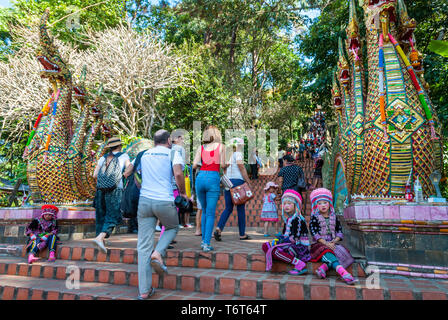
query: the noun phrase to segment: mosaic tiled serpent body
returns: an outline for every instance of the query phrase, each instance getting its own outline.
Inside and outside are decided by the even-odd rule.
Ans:
[[[338,68],[333,81],[332,95],[339,123],[340,147],[340,157],[344,163],[346,183],[350,194],[362,194],[368,196],[388,197],[393,196],[400,197],[404,196],[406,183],[413,183],[418,177],[422,185],[424,194],[428,196],[435,193],[434,187],[429,177],[434,170],[441,170],[442,156],[440,137],[441,126],[426,90],[428,86],[422,76],[421,63],[416,62],[410,65],[410,53],[416,51],[413,33],[416,23],[408,17],[404,1],[365,0],[363,7],[365,15],[368,76],[367,83],[363,77],[363,60],[354,0],[350,0],[350,14],[345,47],[340,44]]]
[[[86,173],[83,167],[82,161],[84,148],[85,133],[89,120],[87,108],[82,104],[79,118],[72,136],[70,110],[72,102],[72,94],[74,89],[71,74],[49,35],[46,26],[49,14],[48,8],[41,18],[40,27],[40,45],[37,55],[38,60],[44,68],[41,72],[41,77],[49,80],[53,91],[48,110],[39,116],[40,121],[24,152],[24,157],[27,161],[27,177],[34,202],[58,203],[71,204],[93,197],[91,193],[86,190],[89,185],[82,180],[82,173]],[[89,162],[83,164],[88,167],[90,171],[89,176],[93,170]]]

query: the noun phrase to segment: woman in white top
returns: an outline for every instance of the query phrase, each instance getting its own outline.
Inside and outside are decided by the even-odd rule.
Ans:
[[[234,138],[232,142],[233,148],[233,152],[230,159],[228,168],[226,170],[226,174],[232,183],[234,187],[241,185],[246,181],[251,189],[250,180],[244,165],[244,158],[243,154],[244,140],[239,138]],[[232,201],[230,191],[226,190],[224,195],[225,197],[225,208],[221,215],[217,226],[214,235],[215,240],[221,241],[221,233],[230,215],[233,211],[234,205]],[[245,204],[237,205],[239,233],[240,240],[247,240],[251,238],[245,233],[246,222],[245,217]]]

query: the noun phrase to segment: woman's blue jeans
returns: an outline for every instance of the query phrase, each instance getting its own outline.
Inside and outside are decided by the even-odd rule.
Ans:
[[[225,198],[225,208],[221,215],[220,219],[218,223],[217,227],[222,231],[230,215],[232,214],[234,206],[232,200],[230,191],[226,190],[224,194]],[[237,205],[238,220],[238,224],[240,237],[243,237],[245,234],[246,221],[245,212],[245,204],[240,204],[242,205]],[[244,180],[240,179],[229,179],[235,187],[244,184]]]
[[[202,239],[203,243],[210,245],[211,238],[214,226],[215,217],[217,204],[220,194],[220,177],[219,172],[215,171],[205,171],[201,170],[197,176],[195,186],[197,196],[201,204],[202,208],[201,228],[202,230]]]

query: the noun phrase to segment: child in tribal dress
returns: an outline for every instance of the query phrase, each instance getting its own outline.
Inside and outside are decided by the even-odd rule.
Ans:
[[[312,208],[312,212],[310,222],[310,230],[312,237],[315,242],[311,245],[311,261],[316,262],[320,261],[325,262],[315,271],[320,278],[326,278],[326,272],[331,268],[335,270],[347,284],[353,284],[357,281],[346,269],[355,261],[346,247],[339,243],[343,238],[342,227],[334,211],[332,203],[332,195],[330,191],[324,188],[320,188],[313,191],[310,196]]]
[[[265,193],[263,200],[263,205],[261,215],[261,221],[264,221],[264,237],[269,237],[268,230],[270,222],[276,222],[276,232],[278,232],[278,220],[279,220],[277,211],[277,207],[274,201],[276,197],[275,192],[276,188],[279,186],[270,180],[266,185],[264,189]]]
[[[310,260],[308,230],[305,219],[301,214],[302,199],[299,193],[294,190],[286,189],[282,197],[282,217],[285,223],[282,236],[279,237],[271,242],[267,242],[262,245],[262,249],[266,255],[266,271],[271,270],[272,266],[272,259],[279,260],[284,262],[293,264],[294,268],[288,273],[292,275],[300,275],[307,272],[306,266],[306,262]],[[284,213],[287,213],[289,217],[285,217]]]
[[[31,264],[40,259],[36,257],[39,251],[43,250],[44,248],[48,247],[50,253],[48,261],[52,262],[56,260],[55,254],[58,230],[56,217],[58,212],[58,208],[52,205],[42,205],[42,212],[40,217],[34,219],[26,228],[26,235],[30,237],[27,246],[27,252],[29,252],[28,263]]]

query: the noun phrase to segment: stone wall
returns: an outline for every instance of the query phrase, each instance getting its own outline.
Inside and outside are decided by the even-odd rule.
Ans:
[[[58,235],[61,241],[73,240],[77,240],[85,238],[91,238],[95,236],[95,209],[90,207],[59,207],[58,222],[59,231]],[[24,236],[26,227],[32,219],[40,216],[41,212],[40,207],[20,207],[16,208],[0,208],[0,243],[5,244],[26,244],[28,237]],[[114,233],[127,233],[127,221],[125,220],[122,225],[115,229]]]
[[[344,217],[340,217],[344,227],[345,239],[349,246],[355,248],[365,255],[368,262],[382,262],[399,263],[423,266],[448,266],[448,209],[446,205],[435,206],[411,204],[404,205],[353,203],[344,210]]]

